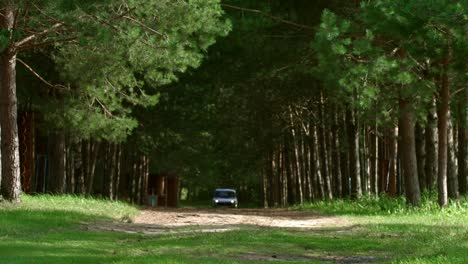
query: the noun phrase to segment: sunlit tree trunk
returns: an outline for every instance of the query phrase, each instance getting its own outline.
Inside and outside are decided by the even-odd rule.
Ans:
[[[379,155],[378,148],[377,123],[375,119],[375,123],[373,127],[373,133],[371,133],[370,138],[370,156],[369,154],[370,162],[370,192],[373,196],[377,196],[378,192],[378,163]]]
[[[333,176],[334,182],[333,180],[334,193],[336,197],[342,197],[342,185],[341,162],[341,150],[340,142],[339,133],[338,112],[336,107],[333,115],[332,138],[332,162]]]
[[[354,198],[358,198],[362,196],[360,164],[359,155],[359,134],[358,123],[356,113],[352,110],[348,109],[346,113],[347,127],[348,140],[349,156],[349,168],[351,180],[351,196]]]
[[[321,173],[324,182],[325,196],[326,199],[332,199],[333,197],[332,193],[330,176],[328,159],[327,146],[327,138],[325,134],[325,126],[324,101],[322,93],[320,96],[319,115],[320,123],[318,129],[318,135],[319,153]]]
[[[447,177],[448,151],[448,125],[449,113],[450,109],[449,107],[450,93],[449,86],[448,69],[448,65],[449,55],[447,55],[443,64],[439,93],[438,121],[438,132],[439,138],[438,159],[438,202],[441,207],[447,206],[448,202]]]
[[[1,146],[1,158],[2,168],[1,194],[5,200],[16,202],[20,202],[20,171],[19,148],[17,117],[16,75],[16,58],[17,52],[14,47],[10,47],[5,48],[0,55],[1,79],[0,95],[1,93],[0,107]],[[11,34],[15,23],[15,11],[12,2],[0,3],[0,26],[2,30]]]
[[[455,146],[455,140],[453,123],[452,121],[451,114],[449,111],[448,120],[447,145],[448,150],[447,157],[447,183],[448,197],[452,199],[458,199],[459,197],[458,177],[457,172],[458,172],[457,167],[456,161]]]
[[[459,187],[459,191],[461,195],[468,195],[468,146],[467,142],[468,138],[468,117],[467,113],[468,89],[465,88],[463,93],[461,95],[463,99],[459,101],[458,109],[459,113],[458,136],[458,169]]]
[[[293,114],[291,107],[289,107],[290,121],[291,128],[292,140],[294,152],[294,157],[295,163],[294,165],[296,173],[296,184],[298,195],[300,205],[301,204],[303,204],[303,197],[302,182],[301,178],[302,178],[300,171],[299,152],[297,138],[296,134],[296,129],[294,125]]]

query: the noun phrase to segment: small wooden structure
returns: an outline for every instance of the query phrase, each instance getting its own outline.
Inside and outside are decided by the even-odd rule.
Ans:
[[[177,175],[170,173],[161,173],[159,174],[150,174],[148,181],[148,198],[155,194],[156,198],[156,206],[165,207],[177,207],[179,199],[179,180]],[[152,205],[149,201],[147,205]]]

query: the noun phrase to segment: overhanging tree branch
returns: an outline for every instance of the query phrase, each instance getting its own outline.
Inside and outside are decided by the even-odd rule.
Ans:
[[[223,6],[227,8],[238,10],[247,12],[259,14],[267,17],[273,20],[286,24],[296,27],[304,29],[313,30],[314,28],[310,26],[302,24],[300,24],[272,15],[273,14],[266,13],[260,10],[254,9],[250,9],[232,5],[228,4],[221,4],[221,6]]]
[[[15,59],[19,62],[35,76],[44,83],[48,86],[53,88],[55,89],[68,90],[66,91],[70,90],[69,88],[63,85],[54,85],[49,82],[46,80],[35,71],[29,65],[19,58],[17,58]]]
[[[42,31],[31,35],[15,43],[15,45],[18,49],[19,48],[23,45],[41,36],[49,33],[54,31],[59,28],[63,26],[64,24],[60,22],[55,24],[51,27]]]

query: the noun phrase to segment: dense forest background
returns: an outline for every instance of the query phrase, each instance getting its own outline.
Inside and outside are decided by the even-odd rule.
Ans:
[[[180,186],[192,200],[208,199],[215,187],[230,187],[238,190],[241,201],[269,207],[284,206],[318,200],[379,195],[385,193],[391,196],[405,195],[409,204],[418,205],[422,192],[437,191],[440,206],[467,193],[467,96],[466,60],[468,56],[466,3],[453,1],[361,1],[211,0],[169,1],[4,1],[0,5],[2,31],[0,37],[1,66],[2,194],[5,199],[19,201],[19,191],[85,194],[145,203],[150,175],[178,175]]]

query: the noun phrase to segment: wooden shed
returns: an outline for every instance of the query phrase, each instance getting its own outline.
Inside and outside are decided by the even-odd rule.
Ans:
[[[150,174],[148,181],[148,197],[151,197],[148,201],[148,205],[152,205],[150,200],[153,194],[156,196],[156,201],[155,205],[161,207],[177,207],[179,200],[179,181],[178,176],[172,173],[161,173],[159,174]]]

